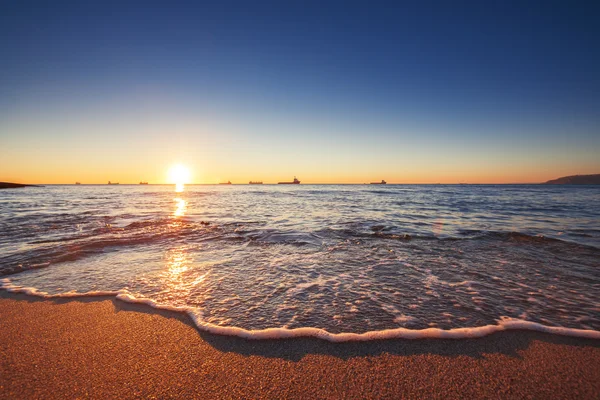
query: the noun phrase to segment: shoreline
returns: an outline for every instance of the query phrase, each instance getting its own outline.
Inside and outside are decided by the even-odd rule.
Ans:
[[[0,398],[50,397],[199,397],[224,398],[239,397],[270,398],[279,397],[302,398],[307,396],[344,398],[383,397],[421,398],[426,397],[511,397],[592,398],[600,392],[600,341],[563,336],[529,331],[505,331],[474,339],[430,339],[408,340],[396,339],[335,343],[313,338],[250,340],[232,336],[216,335],[199,330],[187,315],[173,311],[156,309],[142,304],[126,303],[109,296],[47,299],[2,290],[0,297]]]
[[[251,340],[280,340],[300,338],[313,338],[333,343],[364,342],[376,340],[406,340],[441,339],[461,340],[485,337],[499,332],[514,331],[528,331],[545,333],[564,336],[600,340],[600,331],[552,326],[548,326],[534,322],[517,319],[500,317],[497,324],[480,326],[455,328],[449,329],[431,328],[419,329],[395,328],[359,333],[347,332],[333,333],[321,328],[312,327],[290,328],[268,328],[257,330],[249,330],[241,327],[216,325],[202,320],[193,310],[185,306],[174,306],[162,305],[151,299],[139,299],[125,293],[103,291],[84,293],[65,293],[52,295],[39,291],[35,288],[14,286],[9,279],[0,279],[0,299],[3,292],[53,301],[59,299],[99,299],[112,300],[141,306],[156,310],[178,313],[183,315],[189,319],[199,331],[215,335],[230,336]]]

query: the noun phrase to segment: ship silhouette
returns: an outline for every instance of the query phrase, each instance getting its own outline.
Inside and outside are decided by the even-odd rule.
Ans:
[[[381,180],[381,182],[372,182],[369,184],[379,185],[383,184],[387,184],[388,183],[384,180]]]
[[[291,182],[278,182],[278,184],[300,184],[300,182],[294,175],[294,180]]]

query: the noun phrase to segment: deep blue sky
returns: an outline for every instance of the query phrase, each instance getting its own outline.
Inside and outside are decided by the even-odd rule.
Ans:
[[[308,181],[360,181],[384,176],[399,181],[534,181],[559,174],[600,172],[600,7],[598,2],[544,2],[524,4],[503,2],[420,2],[416,4],[328,2],[219,3],[173,2],[82,3],[14,1],[0,4],[0,144],[14,153],[52,148],[62,177],[73,166],[59,162],[71,156],[73,147],[89,153],[89,170],[103,168],[90,149],[113,145],[117,139],[122,150],[116,162],[135,149],[154,158],[162,150],[174,161],[182,161],[201,171],[195,175],[205,182],[232,175],[247,180],[239,171],[239,164],[258,166],[251,173],[269,176],[275,168],[286,174],[303,174]],[[6,176],[19,178],[21,155],[0,166]],[[42,173],[30,165],[30,174]],[[173,139],[167,145],[161,135]],[[122,163],[121,168],[132,168],[132,164]]]

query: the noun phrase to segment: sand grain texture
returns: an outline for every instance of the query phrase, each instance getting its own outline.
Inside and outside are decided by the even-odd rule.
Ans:
[[[107,298],[51,301],[1,292],[0,305],[0,398],[255,398],[566,398],[591,399],[600,397],[600,342],[528,332],[505,332],[476,340],[395,340],[375,342],[334,344],[314,339],[252,341],[198,332],[185,315],[160,311]]]

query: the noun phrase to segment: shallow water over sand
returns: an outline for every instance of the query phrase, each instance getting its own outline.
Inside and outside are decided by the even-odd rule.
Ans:
[[[332,333],[349,332],[359,333],[399,328],[418,329],[432,328],[450,329],[485,326],[509,318],[577,329],[600,330],[600,187],[523,185],[507,186],[451,185],[315,185],[189,186],[177,194],[171,186],[88,186],[82,185],[4,190],[0,192],[0,272],[4,287],[30,287],[51,295],[72,292],[117,292],[134,299],[149,299],[158,305],[182,307],[193,312],[203,324],[250,329],[315,327]]]

